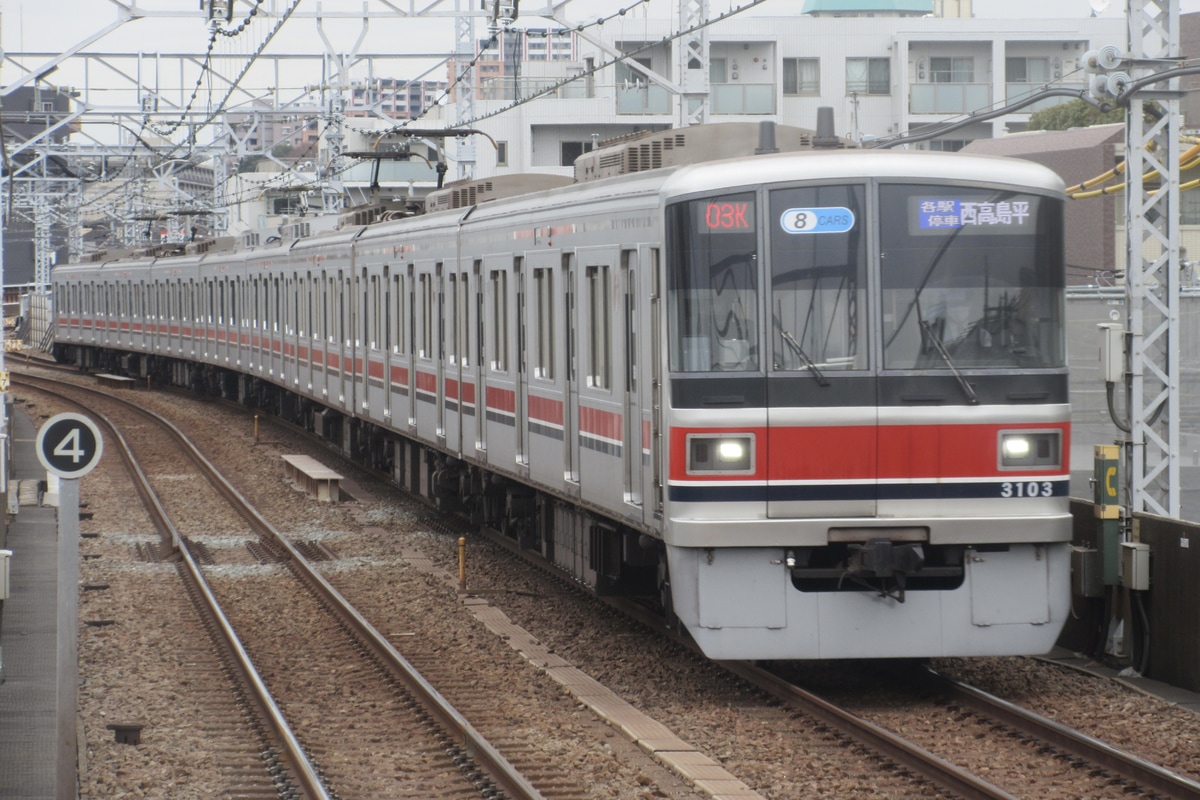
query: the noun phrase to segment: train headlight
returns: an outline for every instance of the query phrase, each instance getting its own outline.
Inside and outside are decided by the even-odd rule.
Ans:
[[[1061,467],[1062,462],[1061,431],[1038,430],[1036,431],[999,431],[999,469],[1004,470],[1031,469],[1053,469]]]
[[[750,474],[754,472],[754,448],[755,438],[753,434],[689,434],[687,438],[687,473],[692,474]]]

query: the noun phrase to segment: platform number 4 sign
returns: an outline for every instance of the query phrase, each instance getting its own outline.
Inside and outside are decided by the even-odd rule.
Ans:
[[[35,448],[40,462],[50,473],[66,479],[79,478],[91,471],[99,461],[103,448],[99,430],[89,418],[81,414],[63,413],[55,416],[46,421],[39,430]]]

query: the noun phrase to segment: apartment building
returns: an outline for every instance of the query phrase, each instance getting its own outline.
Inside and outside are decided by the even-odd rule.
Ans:
[[[574,158],[606,139],[638,131],[664,129],[685,124],[700,109],[709,122],[772,120],[781,124],[814,128],[818,106],[833,107],[837,133],[863,143],[916,131],[977,112],[1007,106],[1048,86],[1082,88],[1087,84],[1081,61],[1086,51],[1109,44],[1126,47],[1126,21],[1118,18],[1013,19],[937,16],[932,12],[950,6],[962,14],[962,4],[915,0],[807,0],[801,13],[778,17],[737,15],[707,28],[709,64],[680,63],[681,48],[673,22],[630,15],[576,35],[574,59],[523,61],[518,75],[506,69],[506,92],[476,92],[469,125],[487,132],[500,147],[476,147],[475,178],[508,172],[544,171],[570,175]],[[1026,130],[1030,114],[1064,98],[1048,98],[984,122],[975,122],[914,146],[926,149],[956,151],[969,142]],[[507,53],[527,52],[518,44],[508,44]],[[449,108],[446,119],[469,119]],[[514,30],[508,36],[532,35]]]

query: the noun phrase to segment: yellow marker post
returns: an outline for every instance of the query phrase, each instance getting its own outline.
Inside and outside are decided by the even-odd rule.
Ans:
[[[1103,566],[1104,585],[1113,586],[1119,584],[1119,544],[1121,536],[1120,474],[1119,470],[1120,450],[1119,445],[1094,445],[1094,513],[1098,521],[1098,536]]]
[[[459,562],[459,591],[465,591],[466,580],[466,567],[465,563],[466,553],[466,538],[461,536],[458,540]]]

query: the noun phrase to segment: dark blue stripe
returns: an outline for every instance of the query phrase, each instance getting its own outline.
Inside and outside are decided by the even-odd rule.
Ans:
[[[562,429],[544,425],[531,421],[530,420],[529,427],[530,432],[536,434],[559,441],[563,441],[564,435]]]

